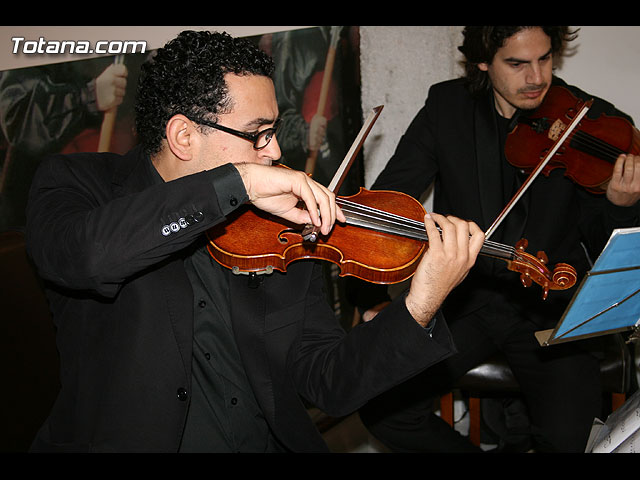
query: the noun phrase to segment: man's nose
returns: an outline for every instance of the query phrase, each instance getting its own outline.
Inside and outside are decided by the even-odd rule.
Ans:
[[[261,158],[270,162],[276,161],[281,158],[281,150],[278,143],[277,138],[274,136],[269,143],[269,144],[259,151]]]
[[[527,83],[539,85],[543,81],[542,68],[538,63],[532,62],[528,70],[527,79]]]

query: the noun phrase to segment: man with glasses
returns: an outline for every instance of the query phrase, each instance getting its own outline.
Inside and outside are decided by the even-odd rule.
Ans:
[[[44,161],[34,180],[28,210],[27,248],[47,285],[61,359],[61,393],[51,413],[34,441],[33,451],[242,452],[324,451],[328,450],[304,407],[310,403],[336,417],[353,412],[369,399],[452,353],[446,323],[436,315],[443,298],[462,280],[473,263],[485,237],[475,224],[434,214],[425,219],[425,230],[434,238],[406,295],[379,314],[380,320],[352,330],[348,335],[342,330],[324,296],[321,264],[309,261],[292,262],[287,271],[257,276],[236,275],[210,258],[204,233],[246,203],[302,226],[312,222],[327,236],[335,221],[345,221],[333,194],[302,172],[271,166],[280,156],[277,135],[279,114],[271,79],[272,61],[248,42],[219,33],[184,32],[160,50],[142,70],[136,107],[136,126],[141,145],[125,155],[105,154],[59,155]]]

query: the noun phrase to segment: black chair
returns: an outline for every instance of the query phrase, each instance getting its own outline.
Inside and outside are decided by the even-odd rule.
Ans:
[[[27,451],[37,431],[48,414],[59,390],[59,362],[55,341],[55,332],[44,293],[25,252],[24,232],[17,230],[0,232],[0,307],[2,314],[2,330],[0,334],[1,370],[3,389],[0,406],[0,421],[2,425],[0,441],[0,452],[23,452]]]
[[[517,396],[520,392],[519,386],[503,355],[496,355],[469,371],[453,386],[468,398],[469,424],[469,439],[475,445],[480,445],[481,435],[481,399],[489,397],[504,397]],[[633,361],[630,351],[621,334],[612,334],[600,337],[597,340],[601,354],[601,369],[603,392],[610,396],[610,408],[612,412],[624,403],[633,386]],[[453,427],[453,393],[449,392],[440,398],[441,417]]]

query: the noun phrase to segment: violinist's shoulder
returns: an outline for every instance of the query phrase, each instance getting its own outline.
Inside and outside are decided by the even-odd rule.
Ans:
[[[560,78],[554,76],[553,78],[552,85],[566,88],[575,96],[585,101],[593,99],[594,101],[593,105],[587,115],[591,118],[596,118],[603,114],[610,116],[619,116],[624,118],[633,124],[633,119],[627,114],[619,109],[613,104],[607,100],[585,91],[578,86],[569,84]]]
[[[467,83],[462,77],[453,79],[437,83],[432,85],[429,90],[428,100],[446,109],[455,110],[473,101],[473,97],[467,87]]]
[[[450,93],[458,93],[462,91],[467,89],[467,83],[465,79],[461,77],[459,77],[432,84],[429,91],[435,94]]]

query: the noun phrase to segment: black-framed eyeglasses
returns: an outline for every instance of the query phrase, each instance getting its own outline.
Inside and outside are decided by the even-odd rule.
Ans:
[[[259,150],[264,148],[269,144],[272,139],[278,132],[281,126],[281,119],[277,119],[274,123],[273,127],[267,128],[254,134],[240,131],[212,122],[202,119],[191,119],[195,122],[225,132],[252,142],[254,149]]]

